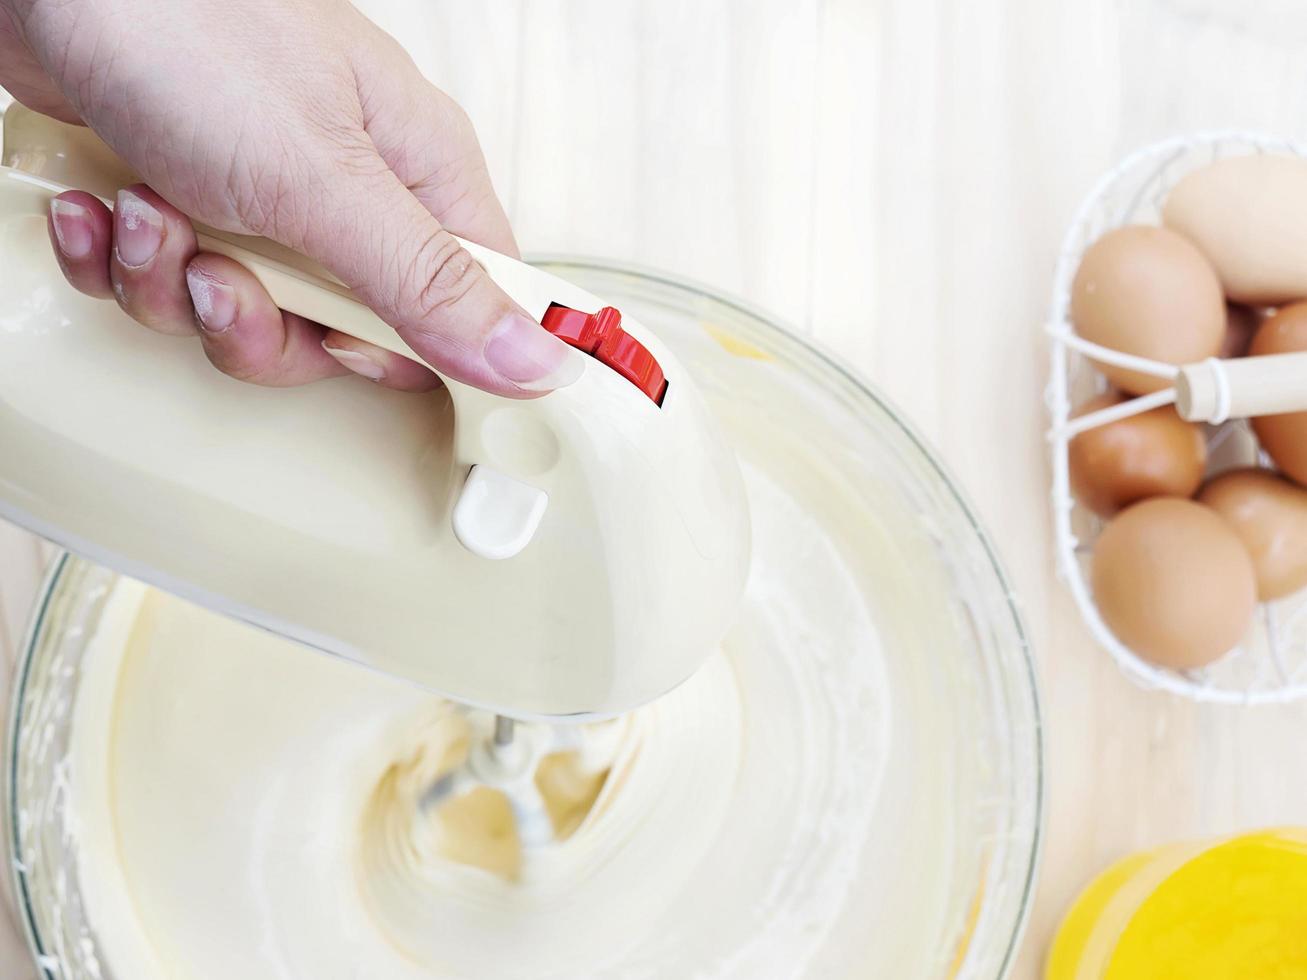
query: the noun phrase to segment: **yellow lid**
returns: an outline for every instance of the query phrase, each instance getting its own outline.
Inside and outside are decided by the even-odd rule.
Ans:
[[[1307,980],[1307,830],[1278,830],[1245,835],[1205,848],[1174,846],[1126,858],[1103,873],[1081,894],[1065,919],[1050,952],[1046,980],[1252,980]]]
[[[1233,980],[1244,977],[1265,980],[1307,980],[1307,835],[1271,832],[1239,837],[1205,851],[1172,874],[1139,908],[1120,937],[1105,974],[1106,980]]]

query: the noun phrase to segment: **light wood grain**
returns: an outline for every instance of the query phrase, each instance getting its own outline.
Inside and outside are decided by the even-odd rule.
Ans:
[[[1038,896],[1016,977],[1033,979],[1057,918],[1078,887],[1115,856],[1162,841],[1276,823],[1307,823],[1307,754],[1301,750],[1307,706],[1242,710],[1199,706],[1132,688],[1087,638],[1066,595],[1052,579],[1041,400],[1045,366],[1040,330],[1059,236],[1096,174],[1141,142],[1186,130],[1230,125],[1307,138],[1307,13],[1296,0],[750,0],[645,3],[584,0],[480,3],[413,0],[381,17],[471,114],[525,250],[585,253],[627,260],[690,276],[770,309],[847,358],[886,391],[942,451],[992,529],[1020,592],[1040,663],[1047,722],[1051,816]],[[10,652],[40,569],[37,549],[21,532],[0,531],[0,617]]]

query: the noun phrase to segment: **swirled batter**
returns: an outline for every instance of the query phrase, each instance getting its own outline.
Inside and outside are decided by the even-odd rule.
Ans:
[[[74,796],[80,825],[82,888],[112,976],[134,980],[354,980],[358,978],[544,978],[799,977],[830,942],[871,830],[885,753],[882,663],[866,595],[837,540],[781,487],[752,469],[747,474],[755,524],[755,571],[738,625],[719,654],[682,687],[634,713],[573,732],[574,749],[556,754],[537,777],[561,839],[525,853],[517,844],[503,802],[488,791],[424,813],[417,800],[434,779],[458,762],[481,718],[405,684],[323,656],[126,581],[116,586],[90,650],[75,721]]]

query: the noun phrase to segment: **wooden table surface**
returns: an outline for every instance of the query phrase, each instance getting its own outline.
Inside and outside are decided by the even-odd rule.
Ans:
[[[1161,841],[1270,824],[1307,822],[1307,705],[1247,710],[1202,706],[1133,688],[1090,642],[1066,594],[1052,576],[1041,397],[1046,361],[1040,332],[1059,235],[1094,178],[1123,153],[1147,141],[1188,130],[1232,126],[1307,138],[1307,10],[1296,0],[666,0],[523,0],[519,3],[412,0],[377,15],[472,114],[524,250],[606,256],[666,269],[749,299],[824,342],[872,378],[940,448],[988,523],[1015,581],[1035,645],[1043,686],[1051,806],[1039,890],[1015,977],[1033,978],[1061,910],[1087,878],[1120,854]],[[43,548],[20,531],[0,527],[0,653],[10,660],[42,569]],[[24,976],[5,956],[0,945],[0,975]]]

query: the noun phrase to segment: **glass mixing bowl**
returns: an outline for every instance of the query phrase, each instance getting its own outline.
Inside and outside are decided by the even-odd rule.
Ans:
[[[1031,653],[1012,596],[991,544],[953,481],[919,437],[868,385],[829,356],[757,311],[704,288],[642,270],[586,260],[549,258],[538,264],[615,303],[662,336],[689,367],[718,409],[750,418],[753,432],[779,432],[807,418],[823,465],[837,469],[855,512],[876,525],[888,549],[910,549],[914,561],[898,565],[887,550],[879,593],[887,605],[925,598],[929,616],[885,617],[881,638],[893,710],[877,722],[889,726],[891,749],[870,845],[857,857],[855,920],[836,924],[863,950],[837,964],[823,964],[823,976],[886,976],[880,954],[914,967],[897,978],[1001,978],[1009,968],[1028,911],[1041,833],[1043,794],[1040,722]],[[76,873],[68,759],[70,722],[84,654],[115,573],[67,555],[54,564],[31,628],[13,704],[8,779],[10,831],[18,898],[35,959],[47,978],[109,980],[111,973],[87,921]],[[758,446],[738,446],[745,466]]]

